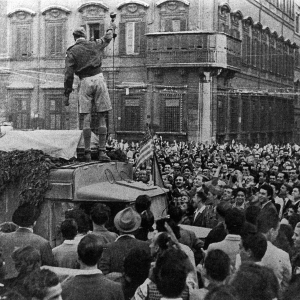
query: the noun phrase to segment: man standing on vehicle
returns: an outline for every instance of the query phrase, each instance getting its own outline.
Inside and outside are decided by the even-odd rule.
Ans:
[[[109,44],[112,39],[116,37],[114,31],[116,27],[114,23],[115,15],[110,26],[103,37],[95,42],[89,41],[86,38],[86,33],[83,27],[76,29],[73,33],[75,44],[67,49],[65,65],[65,78],[64,83],[65,93],[65,105],[69,106],[69,96],[72,91],[72,87],[75,73],[80,78],[79,101],[79,114],[83,114],[83,134],[85,150],[85,159],[87,162],[91,161],[91,149],[90,145],[91,139],[91,127],[90,129],[92,104],[94,102],[99,118],[99,161],[110,161],[110,158],[106,154],[105,149],[107,130],[105,118],[105,113],[113,108],[112,107],[107,88],[101,69],[102,60],[101,56],[104,48]]]

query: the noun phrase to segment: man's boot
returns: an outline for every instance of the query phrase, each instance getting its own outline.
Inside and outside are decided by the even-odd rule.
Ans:
[[[91,162],[91,150],[90,146],[91,140],[91,129],[89,128],[84,128],[83,131],[84,145],[85,149],[84,152],[84,156],[85,162]]]
[[[108,162],[112,160],[107,156],[106,151],[106,142],[107,128],[105,127],[99,127],[99,158],[98,156],[99,161]]]

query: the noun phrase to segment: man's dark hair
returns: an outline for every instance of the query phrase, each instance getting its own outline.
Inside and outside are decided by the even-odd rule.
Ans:
[[[207,199],[207,195],[201,191],[197,191],[196,195],[197,195],[198,198],[200,198],[202,203],[206,203]]]
[[[137,248],[133,248],[127,255],[124,260],[124,274],[130,278],[131,284],[133,284],[137,285],[137,287],[143,283],[147,278],[148,276],[151,264],[151,256],[145,250]]]
[[[289,184],[285,183],[284,183],[279,186],[285,186],[287,190],[287,193],[290,194],[291,194],[293,189]]]
[[[242,234],[240,234],[242,238],[245,238],[249,235],[253,235],[257,233],[257,229],[256,225],[253,224],[249,222],[245,221],[245,222],[242,228],[241,233]]]
[[[151,203],[151,198],[147,195],[141,195],[137,197],[135,203],[135,208],[136,210],[139,214],[146,210],[150,207]]]
[[[221,300],[219,299],[226,300],[238,300],[235,296],[234,290],[228,285],[220,285],[216,286],[207,293],[205,297],[205,300]]]
[[[95,235],[91,234],[88,234],[80,240],[79,244],[77,249],[78,257],[85,265],[90,266],[95,266],[98,262],[101,257],[103,250],[103,246],[99,239]]]
[[[65,219],[62,223],[60,227],[63,238],[67,240],[73,240],[77,234],[78,228],[76,221],[74,219],[68,218],[70,219]]]
[[[232,281],[231,280],[231,285],[234,289],[236,293],[238,299],[249,300],[259,300],[257,299],[271,300],[278,297],[279,288],[279,284],[277,279],[273,271],[266,267],[258,265],[254,263],[243,263],[238,270],[235,275]]]
[[[236,197],[238,192],[243,192],[246,198],[247,196],[247,190],[245,188],[239,187],[235,189],[234,188],[233,193],[234,197]]]
[[[178,177],[182,177],[184,182],[185,180],[183,174],[179,173],[180,174],[177,174],[174,178],[173,182],[175,183],[175,182]]]
[[[261,208],[259,206],[251,205],[250,206],[246,208],[245,213],[245,217],[246,221],[252,224],[256,225],[257,223],[257,219],[259,214],[261,210]]]
[[[32,298],[36,298],[42,300],[46,297],[49,288],[56,286],[60,283],[59,280],[58,276],[53,272],[47,269],[43,269],[31,273],[25,280],[24,283],[24,287],[28,293],[29,297]]]
[[[170,206],[168,210],[168,213],[171,219],[177,224],[179,223],[182,218],[183,214],[182,209],[181,211],[180,207],[176,206]]]
[[[217,214],[224,218],[225,218],[226,214],[229,210],[231,207],[231,206],[228,202],[222,201],[224,202],[220,202],[216,207],[216,210]]]
[[[38,218],[40,214],[40,210],[34,205],[27,203],[25,203],[21,205],[14,211],[12,218],[12,222],[21,227],[29,227],[33,225]]]
[[[250,249],[252,253],[255,260],[256,261],[261,261],[261,260],[264,256],[267,249],[267,241],[265,237],[262,233],[257,233],[255,234],[250,234],[244,237],[242,237],[242,240],[243,246],[245,250],[249,250]]]
[[[76,209],[67,210],[65,213],[65,218],[71,218],[75,220],[77,224],[78,228],[78,233],[86,234],[89,230],[90,228],[89,217],[82,209],[74,208]]]
[[[273,197],[273,188],[268,184],[264,184],[259,188],[267,191],[267,196],[271,198]]]
[[[186,285],[187,269],[186,264],[187,256],[182,250],[171,248],[162,253],[157,259],[155,267],[153,271],[154,276],[154,280],[157,286],[158,291],[162,294],[163,297],[170,298],[176,298],[180,296],[184,289]]]
[[[240,235],[245,221],[244,213],[240,210],[237,208],[233,208],[229,210],[225,217],[225,221],[226,227],[229,233],[229,234],[233,234]]]
[[[11,255],[11,256],[14,262],[16,270],[23,276],[27,275],[36,270],[40,269],[41,263],[41,256],[40,251],[35,248],[29,245],[27,246],[22,247],[15,249]]]
[[[220,282],[224,281],[229,274],[230,272],[230,259],[228,255],[224,252],[222,250],[216,249],[208,252],[204,262],[204,266],[206,270],[207,275],[212,278],[212,279]]]
[[[230,190],[234,191],[233,187],[229,185],[225,185],[223,186],[223,190],[226,189],[232,189]]]
[[[107,205],[103,204],[97,204],[92,208],[91,213],[91,218],[94,224],[95,223],[97,225],[103,225],[108,222],[111,212],[110,208]]]
[[[156,221],[156,228],[158,232],[167,232],[167,229],[165,227],[165,222],[167,222],[169,226],[170,226],[174,233],[177,239],[180,239],[180,227],[176,224],[174,220],[169,218],[164,218]]]
[[[260,212],[257,219],[257,226],[258,232],[260,232],[266,234],[271,228],[276,229],[278,225],[279,221],[279,218],[277,212],[273,209],[265,209]]]

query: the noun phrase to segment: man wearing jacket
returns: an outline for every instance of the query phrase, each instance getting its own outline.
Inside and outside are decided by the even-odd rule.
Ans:
[[[107,130],[105,118],[105,113],[113,108],[112,107],[107,88],[101,69],[102,60],[101,58],[103,50],[110,42],[113,37],[115,37],[114,32],[115,26],[112,21],[110,26],[107,30],[105,35],[99,40],[95,41],[88,41],[86,38],[86,33],[83,27],[76,29],[73,33],[75,44],[67,49],[65,65],[65,78],[64,83],[65,93],[65,105],[69,106],[69,96],[72,91],[72,87],[75,73],[80,78],[79,101],[79,114],[83,114],[83,132],[85,151],[85,159],[87,162],[91,161],[91,150],[90,146],[91,138],[91,127],[90,129],[92,104],[93,102],[99,117],[99,161],[110,161],[110,158],[106,154],[105,149]]]

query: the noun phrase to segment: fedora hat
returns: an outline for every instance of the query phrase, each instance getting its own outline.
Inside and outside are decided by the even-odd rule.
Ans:
[[[129,207],[117,213],[114,219],[114,223],[116,228],[120,231],[125,233],[129,233],[134,231],[138,229],[140,227],[141,223],[141,216],[131,207]]]

